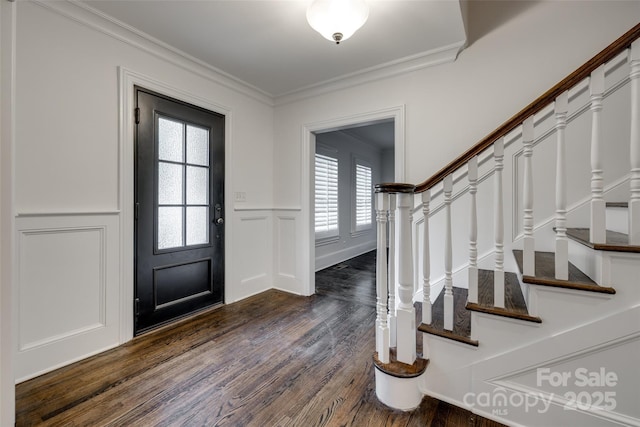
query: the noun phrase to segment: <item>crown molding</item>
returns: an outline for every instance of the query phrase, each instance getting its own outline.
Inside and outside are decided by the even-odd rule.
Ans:
[[[414,55],[409,56],[344,75],[275,96],[275,105],[278,106],[329,93],[388,78],[393,77],[438,65],[455,61],[458,55],[466,46],[466,39],[452,44]]]
[[[32,0],[33,3],[104,34],[163,60],[210,81],[247,96],[262,103],[273,106],[275,101],[272,96],[266,92],[190,55],[135,28],[113,18],[99,11],[84,3],[73,0],[60,1]]]
[[[148,34],[118,20],[78,0],[53,1],[43,0],[32,0],[33,3],[145,52],[208,80],[270,106],[278,106],[384,79],[404,74],[445,63],[453,62],[466,46],[466,40],[406,57],[337,77],[277,95],[273,95],[178,49]]]

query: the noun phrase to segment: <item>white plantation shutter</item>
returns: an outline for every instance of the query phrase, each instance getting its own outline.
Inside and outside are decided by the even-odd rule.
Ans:
[[[332,157],[320,154],[315,154],[315,232],[318,237],[326,237],[333,236],[338,234],[338,160]]]
[[[372,220],[372,171],[370,167],[357,163],[356,164],[355,173],[356,195],[356,210],[355,214],[356,222],[356,229],[362,229],[371,226]]]

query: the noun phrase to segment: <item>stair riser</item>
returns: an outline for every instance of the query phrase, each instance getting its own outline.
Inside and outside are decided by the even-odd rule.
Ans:
[[[606,256],[604,260],[608,265],[604,269],[610,271],[608,280],[614,284],[617,293],[613,295],[565,289],[536,285],[530,285],[531,296],[539,302],[542,325],[480,313],[472,312],[472,330],[476,331],[480,346],[475,348],[441,338],[424,334],[432,354],[445,350],[447,356],[446,361],[441,359],[437,362],[442,364],[451,362],[451,369],[461,363],[470,363],[488,356],[512,350],[517,345],[522,345],[524,338],[528,342],[543,342],[558,333],[580,326],[608,313],[622,312],[640,304],[640,287],[636,284],[640,264],[640,254],[621,254],[613,253]]]
[[[601,286],[610,286],[610,284],[605,282],[605,278],[607,275],[605,269],[605,257],[608,257],[604,252],[594,250],[572,240],[569,240],[569,261],[594,281]]]
[[[613,208],[611,207],[606,209],[606,228],[609,230],[618,232],[628,234],[629,230],[629,217],[627,208]]]

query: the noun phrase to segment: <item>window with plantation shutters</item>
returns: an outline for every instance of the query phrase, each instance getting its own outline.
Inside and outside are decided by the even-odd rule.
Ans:
[[[338,234],[338,160],[330,156],[319,154],[315,154],[315,230],[316,238],[323,238],[337,236]]]
[[[372,223],[372,168],[356,160],[355,163],[355,231],[360,231],[371,228]]]

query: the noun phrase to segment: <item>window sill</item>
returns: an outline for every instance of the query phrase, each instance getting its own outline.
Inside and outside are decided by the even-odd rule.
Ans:
[[[354,238],[369,234],[371,232],[372,228],[368,228],[366,229],[351,231],[351,233],[350,234],[352,238]]]
[[[332,236],[328,237],[316,238],[315,242],[315,246],[322,246],[327,245],[338,242],[340,241],[340,237],[339,235],[337,236]]]

